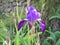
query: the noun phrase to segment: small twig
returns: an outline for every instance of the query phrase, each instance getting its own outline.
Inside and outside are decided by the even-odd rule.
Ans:
[[[9,45],[10,39],[10,33],[11,32],[7,31],[6,42],[8,45]]]
[[[38,32],[36,32],[36,36],[37,40],[36,45],[40,45],[40,43],[39,38],[40,40]]]
[[[31,6],[30,5],[30,0],[27,0],[27,7]]]
[[[33,25],[31,29],[31,34],[32,36],[35,32],[35,26]]]

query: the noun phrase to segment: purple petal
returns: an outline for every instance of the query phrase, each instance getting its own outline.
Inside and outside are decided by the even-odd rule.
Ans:
[[[29,27],[31,30],[32,26],[31,23],[28,22]]]
[[[27,18],[29,22],[35,22],[36,20],[36,16],[34,12],[30,12],[27,14]]]
[[[43,20],[41,20],[40,22],[40,26],[43,33],[44,32],[46,28],[45,24]]]
[[[28,21],[25,20],[23,20],[19,22],[18,26],[18,30],[20,30],[20,28]]]
[[[28,9],[28,11],[31,11],[36,10],[35,7],[31,6],[29,6]]]
[[[29,22],[33,22],[38,21],[36,20],[40,18],[40,13],[36,11],[36,10],[33,6],[29,6],[28,9],[27,17],[28,21]]]

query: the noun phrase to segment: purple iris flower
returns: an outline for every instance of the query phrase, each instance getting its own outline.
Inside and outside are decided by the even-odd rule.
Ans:
[[[42,21],[40,16],[42,15],[34,8],[36,7],[30,6],[27,8],[26,19],[23,20],[19,22],[18,26],[18,30],[20,30],[21,26],[22,27],[27,21],[30,28],[31,28],[33,23],[36,23],[38,21],[40,25],[42,32],[44,32],[46,28],[45,24],[43,20]],[[32,24],[31,25],[31,23],[32,23]]]

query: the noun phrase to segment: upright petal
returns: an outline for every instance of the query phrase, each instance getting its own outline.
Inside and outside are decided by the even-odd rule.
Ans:
[[[37,11],[33,6],[29,6],[28,8],[27,17],[28,21],[31,22],[36,22],[38,18],[39,20],[40,17],[40,13],[38,12]]]
[[[25,20],[23,20],[19,22],[18,26],[18,30],[20,30],[20,28],[28,21]]]
[[[36,11],[35,7],[31,6],[29,6],[28,9],[28,11]]]
[[[36,20],[36,16],[35,12],[28,12],[27,14],[27,18],[29,22],[35,22]]]
[[[45,31],[46,27],[46,26],[43,20],[41,20],[40,23],[40,27],[43,33]]]

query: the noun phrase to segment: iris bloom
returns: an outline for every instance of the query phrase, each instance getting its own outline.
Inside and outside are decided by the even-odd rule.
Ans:
[[[18,25],[18,30],[20,30],[21,27],[23,26],[25,23],[28,22],[29,27],[32,27],[32,24],[36,23],[36,22],[39,22],[40,27],[43,33],[44,32],[46,28],[44,21],[43,20],[41,20],[41,14],[33,6],[30,6],[27,8],[27,12],[26,12],[26,19],[20,21]],[[32,23],[32,24],[31,23]]]

